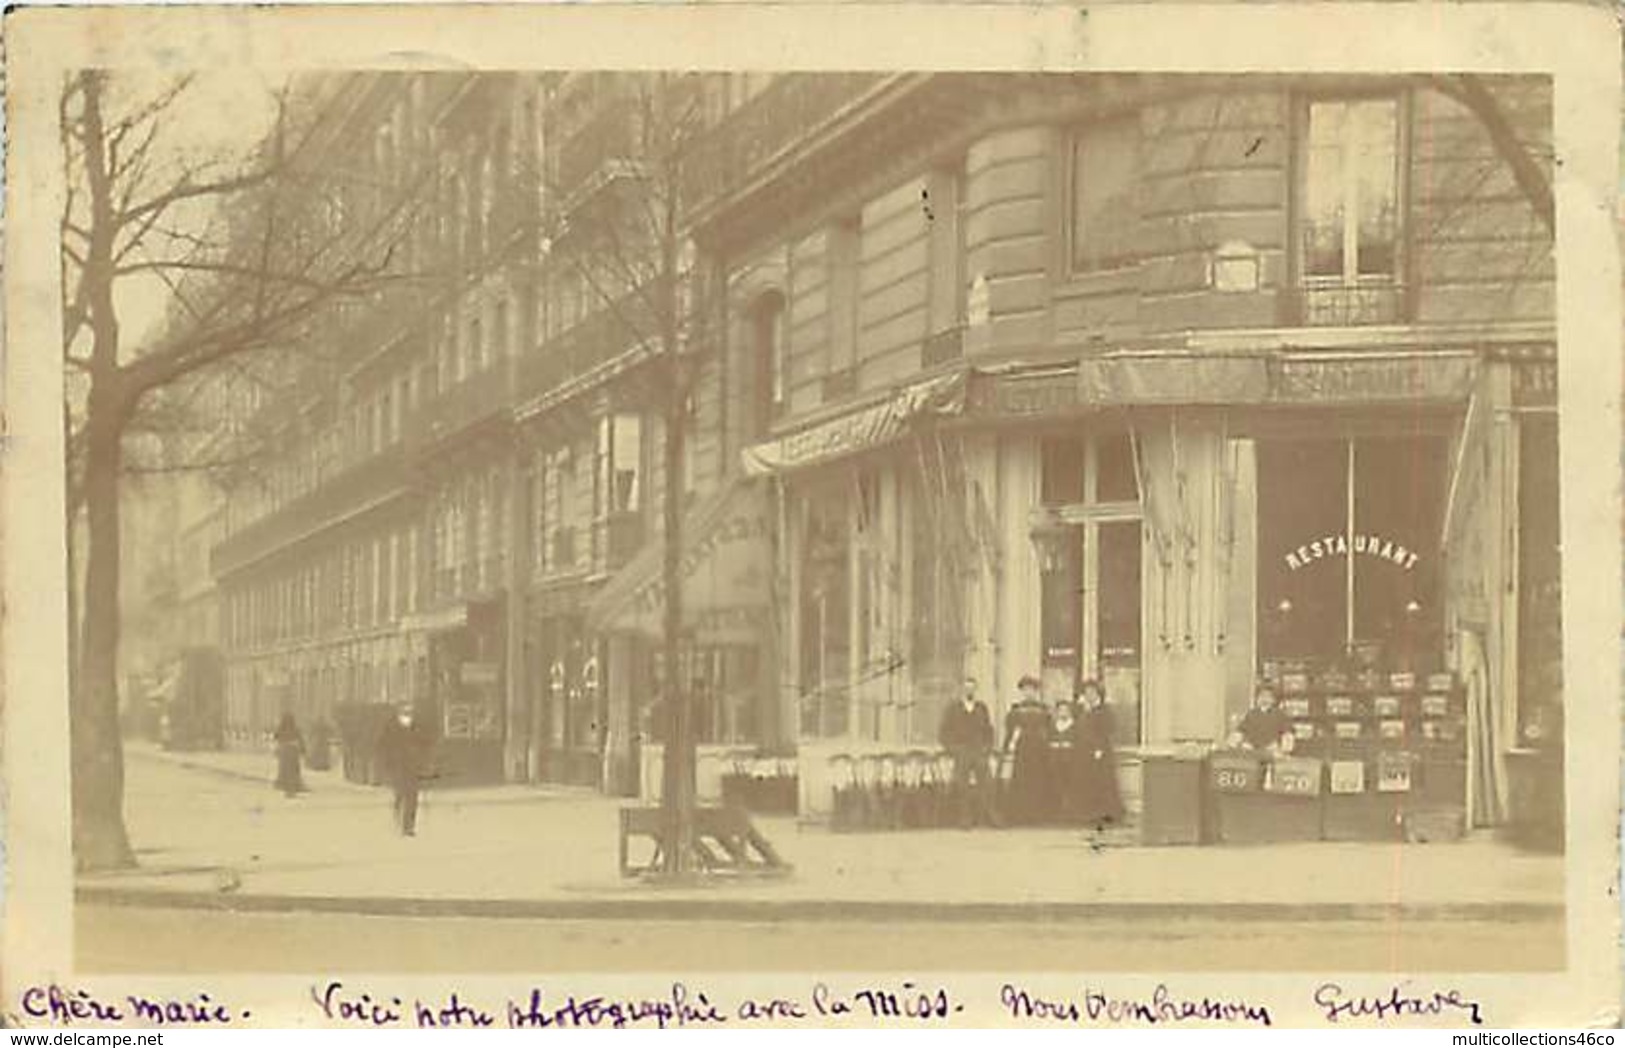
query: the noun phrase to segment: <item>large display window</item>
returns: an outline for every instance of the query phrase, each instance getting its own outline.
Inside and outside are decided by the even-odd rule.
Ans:
[[[1262,659],[1334,659],[1373,645],[1391,660],[1420,669],[1434,668],[1442,647],[1442,581],[1439,547],[1447,452],[1442,438],[1419,435],[1396,438],[1266,440],[1258,443],[1259,646]]]

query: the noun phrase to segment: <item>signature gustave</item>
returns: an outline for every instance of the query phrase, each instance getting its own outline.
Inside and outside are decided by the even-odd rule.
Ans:
[[[1422,993],[1405,992],[1398,985],[1379,995],[1361,995],[1348,993],[1337,983],[1323,983],[1314,991],[1314,999],[1328,1021],[1334,1023],[1344,1019],[1366,1018],[1386,1020],[1409,1016],[1436,1016],[1465,1014],[1473,1025],[1483,1025],[1482,1009],[1478,1001],[1464,997],[1459,990],[1434,991]]]

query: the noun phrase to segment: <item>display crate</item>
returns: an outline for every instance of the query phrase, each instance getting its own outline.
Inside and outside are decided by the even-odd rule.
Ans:
[[[1403,837],[1403,821],[1408,795],[1399,793],[1383,793],[1368,789],[1359,793],[1331,794],[1325,798],[1323,830],[1324,838],[1330,841],[1397,841]]]
[[[1216,797],[1216,837],[1221,842],[1234,844],[1275,843],[1319,840],[1322,836],[1322,798],[1318,796],[1298,796],[1254,792],[1221,794]]]
[[[1141,842],[1148,845],[1194,845],[1204,841],[1204,763],[1203,759],[1162,754],[1144,754],[1141,761],[1142,787]]]

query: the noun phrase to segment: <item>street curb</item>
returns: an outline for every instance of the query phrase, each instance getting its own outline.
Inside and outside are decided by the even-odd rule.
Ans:
[[[547,900],[450,898],[432,899],[240,894],[137,888],[82,886],[75,890],[80,904],[251,913],[322,913],[375,916],[566,920],[705,920],[755,923],[840,920],[897,922],[1008,923],[1158,919],[1343,922],[1449,921],[1537,922],[1563,919],[1563,904],[1525,902],[1392,904],[1374,903],[1328,903],[1322,904],[1123,902],[970,903],[848,900],[676,899],[642,898]]]

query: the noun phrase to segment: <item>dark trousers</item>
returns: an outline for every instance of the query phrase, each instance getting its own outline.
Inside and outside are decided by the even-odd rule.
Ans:
[[[397,825],[402,835],[414,835],[419,802],[420,784],[416,779],[406,781],[397,781],[394,786],[394,812]]]
[[[953,768],[954,786],[960,808],[961,826],[968,827],[978,824],[997,826],[998,821],[994,806],[993,787],[987,754],[957,751],[953,756]]]

